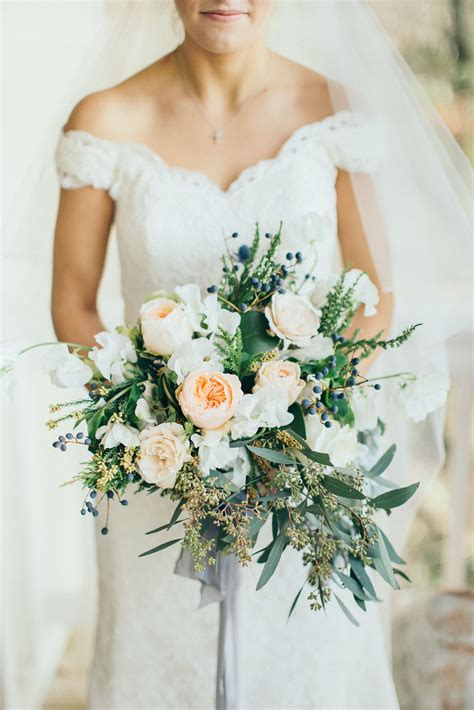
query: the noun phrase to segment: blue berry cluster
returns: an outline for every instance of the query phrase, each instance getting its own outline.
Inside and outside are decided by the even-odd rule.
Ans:
[[[52,443],[53,447],[58,449],[61,451],[67,451],[67,445],[73,443],[78,444],[82,444],[88,446],[92,443],[91,439],[85,435],[81,431],[76,434],[69,432],[64,435],[60,435],[57,440]]]

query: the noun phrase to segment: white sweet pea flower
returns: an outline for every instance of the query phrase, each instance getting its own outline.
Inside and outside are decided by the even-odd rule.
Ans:
[[[326,302],[329,293],[337,281],[338,276],[331,274],[324,278],[317,278],[314,287],[309,294],[308,297],[312,305],[317,309],[322,309]]]
[[[300,361],[319,360],[323,359],[333,354],[334,346],[331,339],[320,334],[317,334],[309,340],[309,343],[305,346],[289,351],[285,351],[284,355],[290,355]]]
[[[305,417],[306,431],[306,440],[311,449],[315,451],[328,454],[333,465],[337,467],[345,467],[356,459],[365,452],[365,447],[357,442],[357,430],[346,425],[342,426],[336,421],[332,421],[332,428],[326,428],[317,415],[310,415]]]
[[[406,380],[401,384],[397,394],[397,398],[404,408],[407,414],[413,421],[418,422],[424,421],[428,414],[438,409],[444,405],[449,389],[449,378],[443,373],[434,373],[420,374],[414,379]]]
[[[139,436],[140,432],[135,428],[120,422],[115,421],[111,418],[107,424],[98,428],[96,432],[96,438],[101,441],[101,445],[106,449],[113,448],[118,445],[121,444],[127,447],[134,447],[139,446],[140,442]]]
[[[205,431],[201,434],[196,433],[191,436],[191,440],[198,449],[201,469],[205,475],[209,475],[211,470],[227,470],[231,472],[230,480],[241,489],[244,485],[248,474],[250,470],[250,460],[244,447],[230,447],[227,431],[229,427],[228,426],[220,430]]]
[[[94,347],[90,354],[90,358],[96,365],[99,371],[104,378],[112,381],[113,384],[119,384],[125,380],[124,373],[124,368],[127,362],[134,363],[137,361],[137,355],[132,343],[129,338],[115,331],[111,332],[103,331],[94,336],[96,341],[100,347]]]
[[[364,314],[366,317],[375,315],[377,311],[376,306],[379,300],[379,296],[377,288],[372,282],[366,273],[358,269],[351,269],[346,275],[345,280],[345,284],[349,287],[356,283],[354,291],[354,300],[359,303],[365,305]]]
[[[231,423],[231,435],[233,439],[246,438],[255,435],[260,427],[279,427],[287,425],[293,420],[293,416],[288,410],[288,399],[286,393],[276,386],[266,386],[254,393],[244,395],[237,406],[234,418]]]
[[[202,300],[200,288],[195,284],[188,284],[176,288],[176,293],[184,305],[187,314],[193,326],[195,332],[204,336],[213,336],[217,331],[219,326],[232,335],[234,335],[240,323],[240,313],[230,311],[221,307],[216,294],[209,294]]]
[[[43,369],[43,373],[49,373],[52,384],[62,388],[77,387],[84,385],[89,382],[93,375],[93,370],[77,356],[70,353],[67,345],[63,343],[50,347],[42,359]]]
[[[218,352],[211,341],[207,338],[202,337],[189,341],[176,350],[168,361],[168,366],[177,376],[177,383],[180,385],[187,375],[196,370],[204,369],[207,367],[212,370],[223,371],[223,367]]]
[[[152,414],[147,399],[141,396],[137,401],[134,412],[136,417],[140,420],[141,424],[141,428],[150,425],[156,424],[156,419]]]
[[[355,417],[355,421],[354,426],[356,430],[361,431],[372,430],[376,428],[378,419],[376,403],[377,397],[377,392],[371,387],[365,387],[359,386],[351,389],[350,400],[350,405]]]

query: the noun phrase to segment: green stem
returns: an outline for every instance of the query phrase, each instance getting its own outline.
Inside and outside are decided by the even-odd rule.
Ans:
[[[20,350],[20,355],[25,353],[33,349],[40,347],[56,345],[63,344],[74,347],[78,347],[85,350],[92,350],[92,347],[86,346],[76,343],[61,341],[55,341],[51,342],[48,342],[36,344]]]

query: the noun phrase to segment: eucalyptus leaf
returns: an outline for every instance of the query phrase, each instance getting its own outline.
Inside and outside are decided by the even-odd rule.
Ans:
[[[408,486],[389,491],[371,499],[371,505],[376,508],[380,508],[388,511],[403,504],[410,499],[419,487],[419,483],[417,482]]]
[[[380,558],[374,558],[374,565],[381,576],[395,589],[399,589],[399,586],[395,578],[387,549],[379,528],[378,531],[378,544],[380,552]]]
[[[371,596],[375,600],[377,600],[377,596],[372,582],[369,576],[366,571],[363,563],[359,560],[353,557],[350,557],[350,561],[352,573],[355,575],[361,584]]]
[[[288,542],[288,540],[284,532],[280,532],[270,549],[269,553],[260,577],[258,581],[256,589],[259,590],[267,583],[275,571],[277,567],[283,552]]]
[[[340,607],[346,616],[355,626],[359,627],[360,625],[359,623],[351,613],[346,606],[338,596],[333,592],[333,594]]]
[[[395,454],[396,450],[396,444],[392,444],[376,463],[370,470],[368,474],[371,477],[377,477],[383,473],[387,469],[391,462]]]
[[[383,531],[379,528],[380,533],[382,536],[384,541],[391,561],[397,564],[406,564],[406,561],[400,557],[393,547],[390,541]]]
[[[262,447],[255,447],[247,444],[247,449],[256,455],[269,461],[273,463],[279,464],[296,465],[296,461],[280,451]]]
[[[322,478],[322,485],[330,492],[338,496],[350,499],[361,500],[365,499],[365,495],[359,491],[340,480],[332,476],[327,475]]]
[[[305,580],[305,581],[296,595],[291,606],[288,614],[287,621],[288,622],[295,608],[301,594],[307,582],[307,580]]]
[[[160,545],[140,554],[139,557],[142,557],[150,555],[160,551],[177,543],[177,542],[181,542],[183,538],[177,538],[179,539],[174,539],[163,543]]]
[[[297,433],[304,439],[306,438],[306,429],[302,406],[295,402],[290,406],[288,411],[293,415],[293,419],[291,423],[283,428],[287,430],[291,425],[291,430]]]
[[[167,527],[168,531],[177,521],[180,515],[184,505],[185,501],[184,499],[181,499],[176,507],[170,520]]]
[[[399,569],[395,568],[393,569],[394,573],[398,575],[410,583],[412,583],[412,581],[405,572]]]
[[[372,599],[371,596],[365,593],[361,585],[358,581],[343,573],[337,570],[334,571],[344,586],[356,597],[363,600],[369,601]]]

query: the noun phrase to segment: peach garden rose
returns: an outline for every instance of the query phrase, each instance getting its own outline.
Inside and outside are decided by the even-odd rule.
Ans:
[[[257,373],[253,393],[268,385],[275,385],[287,394],[288,405],[293,404],[304,387],[305,383],[301,378],[300,366],[296,363],[288,360],[273,360],[262,364]]]
[[[235,375],[212,370],[200,369],[187,376],[177,392],[178,401],[184,414],[199,428],[209,430],[217,429],[231,419],[234,414],[238,403],[243,395],[239,378]]]
[[[140,450],[139,469],[142,476],[148,483],[154,484],[161,488],[171,488],[175,485],[177,474],[181,469],[184,463],[191,459],[189,452],[189,444],[184,435],[184,429],[180,424],[172,422],[167,422],[142,430],[139,436],[140,440]]]
[[[265,309],[265,314],[269,322],[271,330],[282,339],[300,347],[308,345],[312,337],[316,335],[320,321],[318,312],[305,298],[297,294],[288,292],[283,294],[274,294],[269,305]]]

